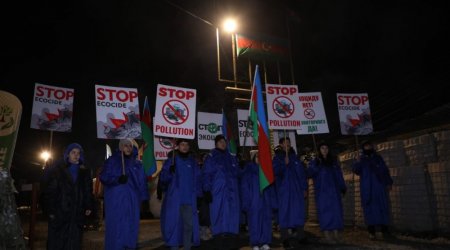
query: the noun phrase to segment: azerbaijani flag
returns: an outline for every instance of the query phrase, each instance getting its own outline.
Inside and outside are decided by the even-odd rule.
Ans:
[[[274,182],[274,176],[272,164],[270,143],[269,138],[270,138],[266,116],[264,108],[264,103],[262,93],[262,89],[259,72],[259,67],[257,64],[256,67],[254,79],[254,83],[252,89],[252,95],[250,103],[249,114],[250,120],[253,125],[253,138],[255,142],[258,147],[259,155],[259,177],[260,191],[261,191],[272,183]]]
[[[148,103],[147,96],[145,98],[143,112],[141,120],[142,137],[144,141],[142,158],[142,162],[146,176],[151,177],[153,173],[155,173],[157,169],[154,154],[154,146],[152,126],[152,120]]]
[[[235,38],[236,42],[236,52],[238,57],[245,56],[250,58],[261,59],[286,59],[289,54],[289,45],[288,40],[273,37],[261,36],[253,36],[240,34],[236,34]]]
[[[225,138],[226,139],[228,144],[227,146],[228,150],[231,154],[236,155],[237,151],[237,148],[236,143],[233,136],[231,128],[226,118],[225,114],[222,109],[222,133]]]

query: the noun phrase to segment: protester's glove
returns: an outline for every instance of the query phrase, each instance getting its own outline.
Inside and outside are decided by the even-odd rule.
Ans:
[[[170,165],[169,169],[172,174],[175,173],[175,165],[173,164],[171,165]]]
[[[127,183],[128,177],[127,175],[121,175],[118,180],[118,181],[120,184],[124,184]]]
[[[212,195],[210,191],[206,191],[208,192],[204,192],[203,197],[204,201],[208,203],[211,203],[212,201]]]

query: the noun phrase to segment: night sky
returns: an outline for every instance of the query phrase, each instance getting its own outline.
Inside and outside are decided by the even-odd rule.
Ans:
[[[233,15],[239,19],[242,33],[263,34],[287,38],[287,24],[291,33],[295,80],[301,91],[322,91],[331,134],[317,136],[319,140],[337,141],[345,139],[340,133],[335,92],[368,92],[376,134],[388,131],[394,124],[406,124],[413,119],[444,105],[450,103],[450,96],[443,90],[450,80],[449,25],[449,1],[325,1],[315,0],[293,1],[258,0],[238,1],[165,1],[161,0],[127,1],[40,1],[1,3],[2,64],[0,78],[0,88],[18,96],[24,107],[13,167],[18,174],[23,169],[37,169],[39,152],[49,144],[49,132],[30,129],[30,121],[34,83],[38,83],[75,88],[73,133],[54,133],[53,146],[58,156],[69,142],[79,142],[85,148],[88,164],[94,167],[101,165],[104,158],[104,143],[116,146],[114,141],[96,139],[94,84],[139,88],[141,107],[146,94],[150,99],[150,107],[153,114],[156,84],[160,83],[198,89],[197,111],[220,112],[223,105],[230,111],[242,106],[232,105],[233,95],[224,92],[225,84],[217,81],[216,47],[215,28],[179,9],[176,5],[216,25],[226,16]],[[225,77],[230,78],[231,57],[225,51],[230,46],[224,38],[222,60]],[[450,121],[449,114],[422,125],[427,126],[439,125]],[[297,136],[300,146],[311,144],[311,136]],[[291,83],[288,70],[284,68],[283,82]],[[275,81],[276,77],[271,74],[268,81]],[[286,24],[286,16],[292,16]]]

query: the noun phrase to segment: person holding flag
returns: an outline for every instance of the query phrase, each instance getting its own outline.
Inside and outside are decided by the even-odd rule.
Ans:
[[[119,150],[106,160],[100,176],[100,180],[104,186],[105,228],[105,249],[110,250],[136,249],[137,245],[140,215],[140,206],[142,201],[149,200],[147,182],[141,162],[136,159],[137,153],[137,148],[133,146],[133,141],[129,139],[121,139],[119,143]]]
[[[211,150],[205,160],[203,171],[203,183],[204,199],[210,203],[210,208],[211,230],[215,241],[222,247],[230,246],[233,242],[229,237],[236,237],[239,232],[239,219],[240,209],[238,181],[239,169],[237,158],[227,150],[227,141],[223,135],[217,135],[215,138],[215,148]]]
[[[308,186],[306,176],[304,164],[299,159],[291,146],[289,137],[283,137],[279,139],[279,144],[275,149],[275,154],[273,161],[274,170],[276,177],[276,185],[278,201],[278,220],[280,228],[281,237],[284,249],[292,249],[297,244],[291,240],[292,236],[289,233],[289,229],[296,230],[298,243],[304,242],[305,238],[304,232],[305,216],[305,199],[307,196],[307,190]]]
[[[250,153],[251,161],[246,166],[242,175],[241,187],[242,209],[247,215],[247,221],[249,228],[250,243],[253,250],[268,250],[272,241],[272,219],[273,211],[277,209],[275,189],[273,184],[270,185],[263,190],[260,190],[259,175],[259,163],[260,165],[258,150],[252,150]]]
[[[162,168],[160,179],[161,185],[165,193],[161,209],[161,232],[166,245],[173,249],[178,249],[181,244],[185,250],[191,249],[192,245],[197,246],[200,244],[199,227],[199,222],[197,210],[197,197],[202,196],[201,177],[201,172],[195,159],[190,152],[189,140],[185,139],[177,139],[177,145],[178,149],[173,151],[171,157],[166,160]]]

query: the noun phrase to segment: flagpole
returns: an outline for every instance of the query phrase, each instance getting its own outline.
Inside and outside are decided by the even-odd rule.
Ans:
[[[279,60],[277,60],[277,68],[278,78],[278,82],[281,86],[282,83],[281,82],[281,76],[280,67]],[[284,141],[286,144],[287,132],[286,128],[282,129],[284,130]],[[288,149],[285,149],[286,153],[286,158],[288,158]]]
[[[233,32],[231,36],[232,38],[232,50],[233,68],[233,74],[234,86],[236,89],[237,85],[237,63],[236,52],[235,35]]]
[[[248,67],[249,73],[248,71],[249,75],[249,82],[251,86],[252,84],[252,66],[250,58],[248,58]]]
[[[243,146],[242,153],[243,154],[242,156],[244,157],[245,150],[247,138],[248,128],[250,122],[250,118],[251,117],[247,116],[247,120],[245,133]],[[248,62],[249,78],[249,82],[252,87],[252,64],[250,58],[248,58]],[[251,102],[253,94],[253,89],[251,87],[252,92],[251,93],[250,103]],[[250,150],[253,150],[253,146],[250,146]]]
[[[264,74],[264,83],[267,84],[267,75],[266,62],[267,61],[263,60]]]

